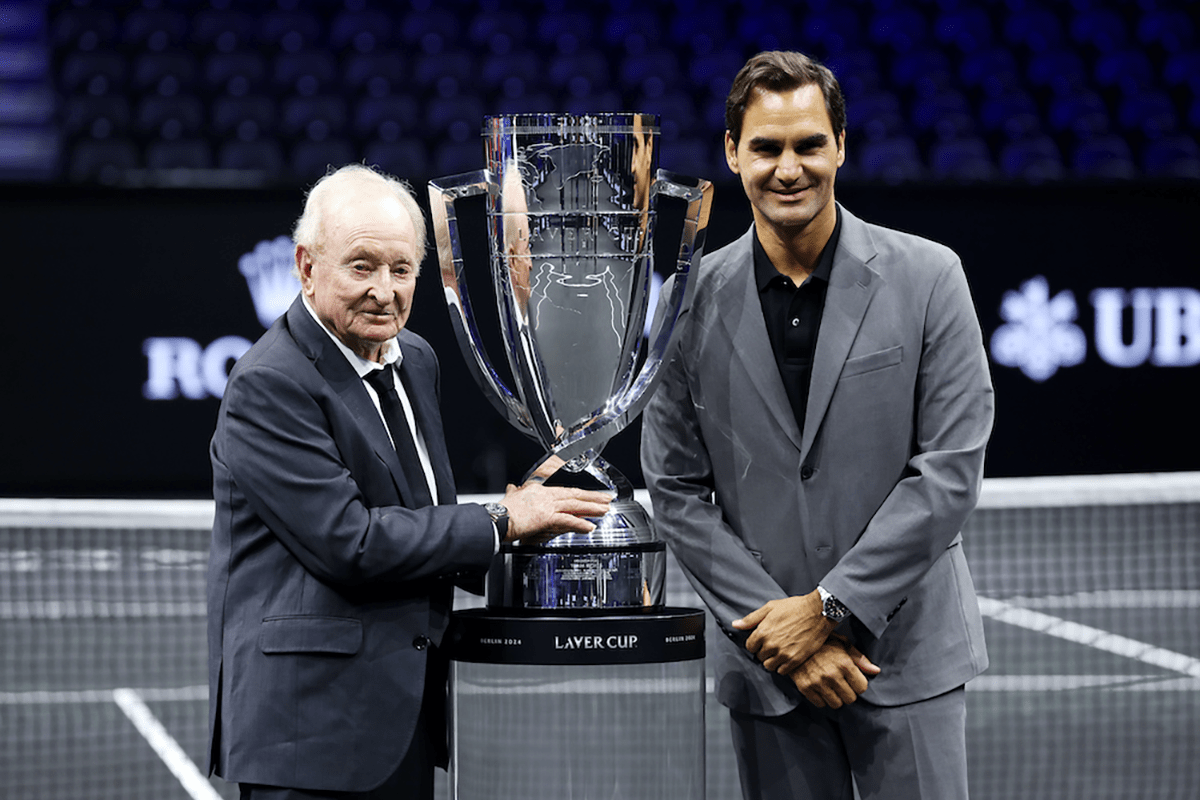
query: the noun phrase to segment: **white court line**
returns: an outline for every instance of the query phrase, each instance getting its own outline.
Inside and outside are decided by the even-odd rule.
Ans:
[[[1200,679],[1188,678],[1174,678],[1164,679],[1162,675],[1070,675],[1046,674],[990,675],[984,674],[971,680],[967,685],[968,691],[999,692],[1041,692],[1066,691],[1090,688],[1105,688],[1111,691],[1152,691],[1159,692],[1172,691],[1193,692],[1200,691]]]
[[[998,621],[1136,660],[1146,664],[1174,671],[1195,678],[1200,678],[1200,659],[1172,651],[1096,628],[1066,620],[1006,602],[980,596],[978,600],[981,614]]]
[[[112,699],[129,719],[188,793],[193,800],[221,800],[220,796],[178,744],[149,709],[135,690],[126,687],[112,690]]]

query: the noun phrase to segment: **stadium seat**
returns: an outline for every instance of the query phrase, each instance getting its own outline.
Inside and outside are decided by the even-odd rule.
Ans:
[[[351,51],[362,53],[376,52],[389,50],[393,45],[393,17],[378,8],[360,9],[346,9],[339,10],[333,17],[329,26],[329,43],[336,52]]]
[[[577,44],[593,36],[597,23],[585,7],[576,6],[571,8],[547,9],[539,17],[534,28],[537,40],[546,48],[560,46],[560,43],[571,42]]]
[[[122,44],[129,49],[157,52],[182,46],[186,43],[185,38],[189,31],[188,19],[182,12],[169,8],[154,8],[144,7],[130,10],[125,17],[121,33]]]
[[[543,92],[524,93],[500,96],[494,102],[493,106],[496,114],[523,114],[552,112],[559,110],[559,105],[550,94]]]
[[[822,9],[811,9],[804,17],[801,28],[804,42],[812,42],[815,47],[829,56],[860,48],[865,42],[865,35],[861,18],[854,8],[844,5],[832,5]]]
[[[1033,54],[1028,62],[1027,73],[1031,85],[1038,89],[1049,89],[1059,96],[1087,88],[1089,81],[1088,71],[1080,55],[1073,50],[1054,48]]]
[[[290,173],[292,178],[306,184],[310,184],[324,175],[331,166],[336,167],[359,160],[357,153],[349,141],[338,138],[330,138],[320,141],[300,140],[293,146],[290,156]]]
[[[434,177],[459,173],[481,169],[485,166],[483,148],[479,140],[473,141],[446,141],[437,146],[433,159]]]
[[[302,50],[318,48],[323,42],[321,20],[315,13],[299,8],[288,9],[280,7],[266,11],[259,19],[258,39],[263,43],[278,48],[284,52],[296,53]]]
[[[74,182],[89,182],[116,183],[125,171],[139,167],[141,163],[140,151],[133,141],[125,138],[110,138],[102,140],[83,139],[76,143],[70,152],[67,173],[68,178]]]
[[[1200,150],[1195,139],[1188,135],[1178,134],[1160,138],[1146,144],[1143,154],[1143,164],[1147,175],[1156,178],[1178,178],[1195,179],[1200,178]]]
[[[1047,181],[1060,180],[1065,177],[1066,172],[1059,149],[1051,137],[1043,134],[1028,138],[1011,141],[1003,146],[1000,157],[1000,164],[1003,174],[1013,179],[1035,183]]]
[[[607,59],[599,50],[586,49],[571,53],[558,53],[551,58],[548,67],[548,74],[551,84],[558,87],[568,87],[573,79],[580,78],[587,80],[592,87],[602,87],[609,83],[610,70]]]
[[[378,97],[365,97],[359,100],[355,106],[353,115],[352,130],[355,136],[364,139],[379,139],[386,142],[397,142],[403,135],[410,134],[414,137],[420,137],[423,133],[420,114],[420,106],[412,96],[399,94],[391,94]]]
[[[911,105],[911,121],[915,130],[921,133],[932,133],[945,140],[956,139],[974,131],[975,127],[973,114],[966,97],[959,91],[948,89],[932,95],[915,98]]]
[[[670,15],[668,19],[667,40],[673,47],[686,48],[698,55],[709,52],[714,41],[719,41],[728,24],[724,5],[718,2],[705,2],[687,11]]]
[[[987,181],[995,177],[996,170],[987,145],[980,137],[970,137],[934,143],[930,149],[930,165],[933,176],[939,179],[963,182]]]
[[[1163,79],[1169,87],[1188,87],[1194,96],[1200,97],[1200,49],[1177,52],[1168,58],[1163,68]]]
[[[1195,45],[1195,25],[1192,18],[1181,8],[1151,8],[1144,12],[1137,25],[1136,32],[1138,41],[1144,46],[1158,46],[1168,53],[1178,53]]]
[[[878,59],[873,51],[868,49],[855,49],[834,55],[825,61],[826,66],[832,71],[837,78],[848,101],[858,97],[875,92],[884,87]],[[731,73],[730,81],[735,73]]]
[[[335,88],[339,73],[336,59],[331,53],[321,50],[302,50],[293,52],[281,52],[275,58],[272,64],[272,84],[279,93],[289,93],[293,92],[306,96],[310,96],[330,91]]]
[[[251,141],[232,140],[222,143],[218,149],[216,162],[217,168],[261,172],[267,182],[274,181],[281,177],[285,170],[285,161],[282,150],[275,139],[259,139]]]
[[[966,87],[972,89],[979,88],[992,95],[1019,85],[1021,77],[1020,67],[1011,50],[1001,47],[987,47],[964,55],[959,66],[958,74],[960,82]]]
[[[915,142],[907,137],[900,136],[878,141],[869,141],[861,144],[858,164],[862,178],[870,180],[877,180],[892,184],[923,178],[926,173]]]
[[[936,91],[950,87],[953,82],[953,70],[949,57],[939,49],[932,47],[917,47],[897,54],[893,60],[890,75],[891,80],[899,87],[912,89],[925,93]]]
[[[192,22],[190,41],[203,48],[227,54],[253,45],[257,27],[254,17],[242,10],[231,8],[205,8],[196,12]]]
[[[109,8],[79,7],[68,6],[54,13],[49,24],[51,43],[57,51],[79,51],[88,52],[103,51],[113,47],[117,39],[120,26],[115,12]]]
[[[143,136],[158,137],[169,140],[192,137],[199,134],[205,121],[205,106],[196,96],[190,95],[162,96],[158,95],[146,95],[137,105],[134,121],[134,130]]]
[[[776,50],[785,47],[788,40],[788,32],[794,29],[795,24],[787,4],[779,3],[764,6],[752,13],[743,13],[738,17],[736,31],[737,40],[750,50]]]
[[[1100,53],[1108,53],[1124,47],[1127,43],[1126,25],[1119,14],[1111,8],[1088,8],[1078,12],[1072,20],[1069,28],[1071,37],[1077,44],[1089,46]]]
[[[721,49],[692,57],[687,66],[689,80],[694,89],[724,98],[727,94],[734,77],[745,61],[740,52],[729,49]]]
[[[1173,132],[1178,128],[1178,122],[1175,105],[1165,93],[1155,90],[1135,93],[1122,99],[1118,108],[1117,119],[1122,130],[1136,132],[1149,139],[1154,139]]]
[[[673,51],[662,49],[650,49],[639,54],[630,54],[622,59],[619,66],[619,87],[628,93],[640,91],[661,94],[668,88],[680,85],[682,73],[678,58]],[[657,92],[651,89],[655,86],[659,87]]]
[[[510,79],[516,79],[531,85],[543,80],[545,76],[545,67],[537,53],[529,49],[501,54],[493,53],[483,58],[479,72],[479,76],[483,86],[492,91],[498,90]]]
[[[1065,96],[1051,98],[1048,117],[1051,126],[1054,131],[1072,133],[1081,138],[1086,138],[1093,135],[1103,133],[1109,130],[1109,116],[1107,108],[1101,97],[1095,92],[1088,90]]]
[[[459,95],[448,97],[435,97],[427,101],[425,108],[425,122],[424,135],[432,141],[442,141],[448,136],[456,141],[464,141],[476,137],[480,132],[485,111],[482,100],[477,95]]]
[[[221,52],[210,54],[204,61],[204,82],[207,89],[214,92],[226,92],[232,95],[244,95],[260,91],[267,87],[268,65],[265,57],[257,51],[239,50],[232,52]]]
[[[969,7],[965,6],[941,12],[935,20],[933,26],[935,38],[941,43],[954,46],[962,53],[971,53],[990,45],[994,39],[991,20],[986,10],[977,6]]]
[[[1034,99],[1025,91],[1018,89],[1011,89],[992,96],[984,97],[979,105],[978,118],[985,132],[1001,134],[1007,138],[1018,138],[1028,135],[1040,127],[1040,111]]]
[[[134,59],[130,87],[138,93],[155,92],[162,94],[174,94],[181,91],[190,91],[195,88],[200,70],[194,55],[186,50],[177,49],[166,51],[141,53]]]
[[[212,131],[222,138],[234,138],[249,141],[264,135],[274,135],[276,127],[277,104],[273,96],[261,95],[249,95],[243,96],[219,95],[210,103]]]
[[[456,13],[446,6],[438,5],[419,12],[403,14],[400,32],[402,41],[409,45],[420,46],[428,53],[436,53],[459,40],[461,36],[461,13]]]
[[[72,52],[64,59],[59,75],[61,88],[67,95],[80,93],[97,94],[120,93],[125,90],[128,71],[128,65],[123,55],[110,51],[99,51],[95,52]]]
[[[471,18],[467,28],[467,38],[475,47],[497,53],[507,53],[517,49],[522,49],[526,41],[529,26],[527,17],[520,12],[511,9],[495,8],[487,8],[476,12]]]
[[[1127,96],[1147,90],[1155,83],[1155,69],[1145,52],[1135,49],[1122,49],[1101,54],[1096,60],[1094,75],[1096,84],[1102,88],[1118,88]]]
[[[872,140],[888,139],[905,131],[905,124],[901,112],[900,100],[895,94],[885,91],[878,91],[857,98],[846,107],[848,135],[863,136]]]
[[[442,91],[441,86],[446,78],[454,82],[455,90],[459,88],[466,89],[474,85],[478,78],[477,68],[470,53],[465,51],[454,51],[445,53],[421,55],[415,60],[413,72],[415,88],[428,91]]]
[[[876,10],[867,22],[868,39],[878,45],[889,48],[896,52],[904,52],[925,44],[929,38],[928,26],[924,17],[918,9],[904,4],[898,4],[885,8]]]
[[[392,50],[361,53],[353,53],[344,58],[342,63],[341,78],[344,89],[354,95],[365,94],[375,97],[383,97],[392,93],[406,91],[407,70],[405,60],[400,53]]]
[[[1114,134],[1103,134],[1081,141],[1075,148],[1072,159],[1072,168],[1075,175],[1086,178],[1107,179],[1130,179],[1136,176],[1136,168],[1133,161],[1131,149],[1125,139]]]
[[[281,103],[280,131],[287,136],[306,136],[315,141],[320,141],[341,136],[347,128],[348,114],[346,103],[342,96],[335,94],[325,94],[311,97],[292,96],[284,99]]]
[[[659,42],[662,38],[662,32],[658,17],[651,9],[630,5],[616,8],[603,19],[599,31],[602,41],[611,47],[622,48],[635,52],[638,45]]]
[[[1061,24],[1054,13],[1043,7],[1031,5],[1014,10],[1005,21],[1003,31],[1005,39],[1012,45],[1023,47],[1033,52],[1038,53],[1057,48],[1061,44],[1063,37]]]
[[[172,140],[158,140],[150,142],[147,146],[145,155],[147,167],[151,169],[211,169],[214,164],[212,149],[206,140],[199,138]]]
[[[62,133],[69,138],[79,135],[83,135],[98,139],[126,135],[129,131],[131,120],[130,104],[124,95],[83,95],[69,95],[63,99],[62,111]]]
[[[409,179],[419,176],[426,176],[429,162],[429,154],[423,142],[416,138],[408,138],[398,141],[385,141],[377,140],[368,142],[364,154],[365,161],[378,167],[388,173],[404,179]]]

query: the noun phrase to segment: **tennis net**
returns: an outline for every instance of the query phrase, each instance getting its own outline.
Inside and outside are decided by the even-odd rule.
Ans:
[[[1193,798],[1200,773],[1200,473],[988,480],[981,504],[964,529],[965,549],[980,595],[991,659],[990,670],[968,686],[968,739],[972,798],[994,800],[1017,798]],[[81,501],[0,499],[0,781],[5,799],[235,798],[235,788],[202,775],[207,719],[204,583],[212,504],[204,502]],[[709,694],[707,714],[707,797],[731,800],[740,796],[725,714]],[[674,606],[700,605],[673,562],[669,562],[667,598]]]

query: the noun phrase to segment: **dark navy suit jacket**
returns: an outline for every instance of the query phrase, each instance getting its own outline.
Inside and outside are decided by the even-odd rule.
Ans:
[[[431,347],[417,335],[402,330],[403,376],[433,465],[441,505],[415,508],[409,486],[420,475],[406,474],[361,379],[338,348],[298,299],[231,370],[211,447],[216,511],[208,574],[210,721],[209,769],[230,781],[318,790],[365,791],[381,783],[396,769],[412,741],[425,690],[427,662],[447,627],[454,579],[478,580],[490,563],[495,539],[489,515],[477,504],[457,505],[438,406],[438,365]]]

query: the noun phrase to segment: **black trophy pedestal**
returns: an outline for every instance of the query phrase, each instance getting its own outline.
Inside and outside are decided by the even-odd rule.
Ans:
[[[455,800],[504,800],[508,798],[594,798],[598,800],[703,800],[705,792],[705,726],[704,613],[697,609],[665,608],[660,610],[603,616],[541,616],[478,608],[456,614],[447,639],[451,664],[451,787]]]

